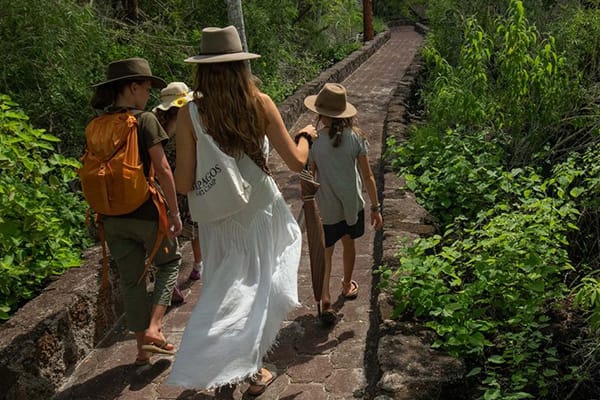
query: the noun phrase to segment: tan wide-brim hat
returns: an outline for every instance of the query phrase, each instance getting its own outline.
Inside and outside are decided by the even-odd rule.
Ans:
[[[193,93],[185,83],[181,82],[170,82],[160,93],[160,102],[152,111],[154,112],[158,109],[166,111],[173,107],[180,108],[189,102],[193,100],[194,96]]]
[[[125,80],[146,79],[150,80],[154,88],[160,89],[164,88],[167,84],[162,78],[157,77],[152,74],[148,61],[142,58],[130,58],[111,62],[108,66],[107,75],[107,80],[92,85],[92,87],[97,87]]]
[[[312,95],[305,98],[304,104],[308,109],[321,115],[336,118],[349,118],[355,116],[357,112],[356,108],[352,104],[347,101],[346,89],[341,85],[337,83],[326,83],[319,93],[316,95]]]
[[[254,59],[260,57],[260,55],[243,51],[243,49],[237,29],[233,26],[228,26],[224,28],[208,27],[203,29],[202,33],[200,54],[188,58],[183,61],[190,63],[221,63],[246,60]]]

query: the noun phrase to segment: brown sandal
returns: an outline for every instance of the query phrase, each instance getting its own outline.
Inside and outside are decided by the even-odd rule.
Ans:
[[[349,300],[356,299],[358,295],[358,284],[355,280],[351,280],[349,284],[347,285],[342,281],[342,297]],[[345,293],[345,288],[348,286],[349,290]]]
[[[256,377],[250,380],[250,385],[246,391],[247,394],[253,396],[258,396],[265,392],[267,387],[276,379],[278,373],[271,371],[266,368],[261,368],[258,373]],[[264,375],[263,371],[267,371],[271,376],[267,380],[263,380]]]
[[[322,305],[322,311],[320,307],[319,310],[319,314],[318,316],[321,321],[324,325],[333,325],[337,320],[337,313],[331,308],[331,304],[323,302]]]

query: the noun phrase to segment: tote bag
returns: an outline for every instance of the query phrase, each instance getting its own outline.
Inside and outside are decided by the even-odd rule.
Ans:
[[[211,136],[205,133],[195,102],[189,102],[190,115],[196,136],[196,169],[195,182],[191,191],[187,193],[190,213],[193,220],[200,223],[214,222],[228,217],[238,212],[248,203],[252,187],[242,176],[237,165],[236,159],[222,152]]]

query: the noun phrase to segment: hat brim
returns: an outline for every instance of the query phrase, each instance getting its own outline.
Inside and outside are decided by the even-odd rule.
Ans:
[[[310,110],[321,115],[330,117],[335,118],[349,118],[355,116],[357,112],[356,108],[350,103],[346,101],[346,108],[343,110],[333,110],[318,106],[316,104],[317,95],[312,95],[306,97],[304,101],[304,105]]]
[[[151,110],[154,112],[158,109],[162,110],[163,111],[168,111],[169,109],[174,107],[181,108],[181,107],[194,99],[194,94],[191,90],[187,95],[183,96],[180,97],[174,100],[167,102],[163,102],[158,105]],[[186,103],[182,104],[178,104],[178,100],[182,98],[186,98]]]
[[[255,59],[261,57],[260,55],[252,53],[244,52],[237,53],[233,53],[210,55],[196,55],[188,58],[183,61],[189,63],[195,63],[200,64],[207,63],[221,63],[239,61]]]
[[[124,76],[112,79],[91,85],[94,88],[105,85],[117,82],[126,80],[147,79],[151,81],[152,87],[157,89],[161,89],[167,86],[166,81],[161,78],[155,76],[149,75],[139,75],[135,74],[137,75],[132,75]]]

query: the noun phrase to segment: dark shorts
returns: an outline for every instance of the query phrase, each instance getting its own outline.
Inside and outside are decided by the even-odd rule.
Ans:
[[[360,210],[358,214],[358,218],[357,223],[351,226],[348,225],[345,220],[337,223],[328,225],[324,223],[323,227],[325,238],[325,247],[329,247],[333,246],[336,242],[344,236],[349,235],[353,239],[360,237],[364,234],[364,210]]]

